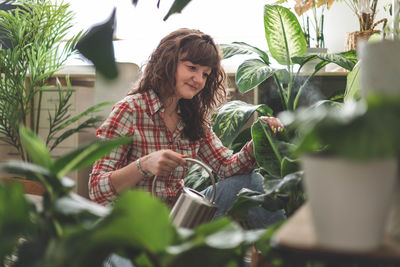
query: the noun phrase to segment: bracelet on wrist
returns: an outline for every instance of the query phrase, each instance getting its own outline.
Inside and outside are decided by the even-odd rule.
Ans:
[[[136,161],[136,165],[139,172],[143,177],[148,178],[152,177],[153,175],[150,173],[143,171],[142,167],[141,169],[140,159],[139,157]]]

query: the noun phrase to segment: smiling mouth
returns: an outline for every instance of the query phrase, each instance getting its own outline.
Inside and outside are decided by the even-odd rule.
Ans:
[[[196,90],[198,89],[194,86],[190,84],[187,84],[191,89]]]

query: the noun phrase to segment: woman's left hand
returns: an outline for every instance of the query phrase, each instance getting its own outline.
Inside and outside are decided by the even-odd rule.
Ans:
[[[284,130],[284,126],[278,118],[265,116],[261,116],[260,119],[261,119],[266,122],[267,122],[274,135],[279,132],[282,132]]]

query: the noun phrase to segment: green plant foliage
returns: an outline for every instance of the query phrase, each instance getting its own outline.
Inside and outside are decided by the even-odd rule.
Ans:
[[[295,15],[286,8],[278,5],[266,5],[264,9],[264,20],[265,34],[269,49],[269,51],[275,60],[276,59],[281,65],[292,65],[291,58],[295,56],[299,56],[305,54],[307,45],[302,29]]]
[[[293,57],[292,58],[293,63],[298,64],[299,64],[301,68],[304,64],[312,60],[317,59],[321,59],[322,61],[318,64],[316,66],[314,71],[319,71],[323,67],[330,63],[334,63],[347,70],[352,70],[355,66],[357,62],[356,52],[355,50],[351,50],[349,51],[343,52],[335,54],[329,54],[319,53],[312,55],[305,55]]]
[[[235,100],[237,101],[232,101],[226,104],[219,109],[217,114],[213,117],[213,130],[217,135],[225,146],[229,146],[232,142],[239,134],[242,128],[251,117],[255,111],[259,112],[262,115],[272,115],[272,111],[266,104],[255,105],[244,103],[246,102]]]
[[[295,113],[286,112],[282,114],[281,120],[286,124],[291,125],[297,129],[298,135],[295,141],[297,145],[296,153],[310,153],[321,152],[331,155],[335,155],[354,160],[364,161],[379,158],[392,157],[397,155],[400,150],[400,141],[398,137],[400,134],[400,122],[398,114],[400,114],[400,100],[396,97],[387,97],[375,95],[371,95],[364,101],[355,102],[349,101],[345,102],[341,108],[333,106],[325,105],[300,110]]]
[[[186,186],[200,192],[201,191],[205,189],[212,184],[209,176],[207,172],[204,168],[197,164],[193,164],[190,168],[185,178],[184,179],[185,186]],[[213,171],[214,179],[217,183],[220,179]]]
[[[298,159],[292,159],[286,156],[285,155],[282,159],[281,164],[281,177],[285,177],[285,176],[298,171],[300,168]],[[289,146],[293,147],[293,144]]]
[[[31,208],[24,197],[22,187],[18,184],[9,184],[6,186],[0,183],[0,238],[3,242],[0,242],[0,262],[4,263],[7,257],[13,253],[17,245],[21,234],[27,234],[31,232],[33,228],[33,225],[29,217]]]
[[[233,43],[229,45],[225,44],[221,44],[220,47],[223,51],[224,57],[226,59],[236,55],[242,55],[255,53],[256,54],[260,57],[263,62],[268,63],[270,62],[268,54],[262,50],[256,47],[250,45],[244,42],[233,42]]]
[[[281,102],[284,110],[293,110],[297,108],[304,90],[307,86],[311,78],[321,69],[329,63],[334,63],[351,71],[357,61],[355,51],[351,51],[335,54],[325,54],[305,55],[306,51],[306,42],[301,28],[295,15],[288,9],[278,5],[265,5],[264,16],[264,25],[266,38],[268,45],[268,51],[277,62],[283,66],[279,67],[271,67],[271,63],[267,53],[258,48],[242,42],[235,42],[231,44],[225,44],[221,45],[222,50],[225,58],[229,58],[236,55],[256,54],[259,58],[245,60],[238,68],[235,78],[238,87],[241,92],[246,92],[256,87],[268,78],[272,77],[276,83]],[[300,70],[305,64],[314,59],[320,60],[313,72],[305,80],[301,80],[299,76]],[[296,74],[294,70],[294,64],[299,66]]]
[[[102,266],[111,253],[117,253],[131,260],[135,266],[163,266],[167,267],[192,265],[197,266],[242,266],[244,254],[249,245],[263,235],[264,230],[246,231],[226,217],[200,226],[193,230],[179,229],[173,226],[169,218],[169,210],[166,205],[146,192],[136,191],[124,191],[112,207],[103,207],[71,192],[73,184],[71,180],[61,175],[67,171],[87,166],[119,146],[131,141],[130,137],[91,142],[54,161],[37,161],[41,165],[19,161],[0,164],[0,170],[22,175],[39,182],[45,187],[42,210],[37,209],[27,203],[20,187],[9,184],[4,187],[0,184],[0,236],[2,240],[0,247],[0,259],[2,263],[10,259],[10,266],[50,266],[54,267],[81,266]],[[44,144],[27,128],[21,127],[21,135],[24,145],[43,148]],[[36,158],[32,149],[27,149],[30,157]],[[20,238],[25,239],[23,243],[17,242]]]
[[[180,13],[182,10],[191,0],[175,0],[172,5],[165,17],[162,19],[165,21],[172,15],[176,13]]]
[[[46,146],[34,133],[27,128],[21,125],[20,128],[19,135],[20,133],[21,142],[26,151],[28,155],[30,155],[32,162],[36,163],[36,164],[46,168],[50,168],[51,166],[51,157],[49,151],[48,151]]]
[[[19,134],[19,128],[21,124],[28,127],[37,135],[39,131],[43,94],[49,89],[57,90],[59,100],[44,118],[49,122],[49,133],[43,137],[46,142],[46,146],[52,150],[64,140],[73,134],[93,126],[98,122],[100,118],[92,117],[75,127],[70,124],[82,117],[91,115],[99,109],[96,108],[72,119],[68,113],[70,106],[69,100],[72,94],[68,77],[66,77],[66,88],[57,80],[55,87],[47,83],[53,74],[60,69],[69,57],[74,54],[74,47],[82,35],[82,31],[63,45],[62,43],[72,26],[73,15],[69,9],[69,4],[55,4],[47,0],[30,0],[14,3],[14,9],[7,11],[0,10],[0,35],[9,42],[0,43],[0,94],[0,141],[7,143],[15,147],[23,160],[29,160],[21,142]],[[46,161],[46,157],[42,159],[37,156],[37,160]]]
[[[60,177],[71,171],[80,169],[91,165],[102,155],[110,153],[115,147],[129,143],[131,141],[131,137],[122,137],[115,139],[109,139],[101,141],[97,140],[91,141],[64,155],[57,158],[54,162],[52,169],[56,174]]]
[[[346,89],[344,97],[344,101],[355,100],[359,100],[361,96],[360,93],[360,87],[361,89],[360,80],[360,69],[361,65],[359,61],[354,68],[347,76],[347,82]]]
[[[288,217],[292,215],[305,201],[305,196],[302,187],[302,181],[303,173],[300,171],[291,173],[282,178],[270,175],[266,175],[264,181],[264,187],[265,193],[256,192],[248,189],[243,189],[239,192],[237,200],[228,211],[228,214],[237,220],[242,221],[250,208],[258,206],[261,206],[267,210],[273,212],[283,209]]]
[[[273,243],[272,237],[276,232],[282,225],[285,222],[284,221],[278,222],[273,225],[269,226],[264,234],[260,239],[255,242],[255,246],[258,252],[259,251],[264,257],[263,262],[258,263],[261,264],[264,262],[268,264],[273,264],[277,266],[282,266],[283,264],[281,256],[275,251],[272,245]]]
[[[272,212],[281,209],[285,209],[286,214],[292,214],[304,202],[304,198],[301,186],[301,175],[298,174],[299,166],[297,159],[292,159],[292,151],[296,146],[288,142],[289,139],[286,132],[279,132],[275,135],[266,122],[260,119],[254,123],[250,129],[243,130],[239,135],[237,134],[243,126],[249,119],[254,111],[259,111],[259,105],[253,105],[237,101],[233,101],[226,104],[220,109],[218,114],[214,117],[213,128],[216,133],[225,133],[221,136],[228,136],[234,134],[237,136],[232,143],[225,142],[237,151],[241,149],[246,142],[253,138],[255,156],[260,172],[264,177],[266,195],[259,192],[243,191],[238,199],[229,210],[228,214],[236,220],[242,221],[250,208],[261,205]],[[192,174],[187,180],[191,181],[191,186],[196,186],[195,180],[200,178],[200,174],[198,171],[196,176]],[[201,190],[209,185],[206,177],[202,177],[198,183],[202,184]],[[239,118],[241,123],[235,123]],[[265,105],[267,111],[271,111]],[[284,195],[280,190],[284,189]]]
[[[187,266],[188,262],[192,266],[242,266],[244,253],[250,244],[254,242],[263,235],[264,230],[259,230],[245,231],[238,225],[225,218],[199,226],[192,232],[186,235],[185,240],[177,245],[171,246],[168,250],[169,253],[176,256],[169,264],[169,266]]]
[[[248,141],[252,139],[251,134],[251,128],[247,128],[243,130],[242,130],[236,138],[235,138],[230,147],[234,153],[235,153],[239,152]]]
[[[116,9],[114,8],[113,12],[108,20],[102,24],[96,25],[89,30],[80,40],[76,45],[76,49],[83,55],[88,59],[92,61],[95,66],[97,71],[107,78],[112,80],[118,76],[118,71],[117,66],[115,60],[113,42],[113,38],[115,26],[115,19]]]
[[[279,132],[277,137],[273,137],[273,133],[267,123],[260,119],[252,125],[252,134],[254,145],[254,151],[256,160],[259,166],[270,175],[281,176],[281,164],[283,157],[287,157],[291,154],[291,149],[290,149],[293,145],[285,141],[283,136]]]
[[[26,162],[10,161],[6,163],[0,164],[0,168],[8,172],[24,176],[28,179],[34,180],[42,184],[52,200],[65,195],[74,187],[74,183],[68,178],[64,177],[65,174],[71,171],[91,165],[99,158],[104,155],[109,153],[114,149],[119,146],[126,144],[131,141],[131,137],[123,137],[115,139],[101,140],[97,140],[87,143],[63,156],[60,157],[55,160],[51,159],[47,150],[43,142],[28,128],[21,126],[20,131],[21,140],[29,156],[35,164],[31,164]]]
[[[245,93],[253,88],[257,86],[265,80],[272,76],[275,72],[280,71],[272,68],[259,59],[250,59],[245,61],[238,67],[237,72],[235,77],[235,81],[237,85],[240,92]]]

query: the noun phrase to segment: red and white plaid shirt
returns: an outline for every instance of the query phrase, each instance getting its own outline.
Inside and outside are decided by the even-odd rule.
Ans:
[[[89,188],[89,194],[91,199],[103,205],[109,204],[116,199],[117,194],[111,182],[110,177],[113,171],[119,169],[152,152],[164,149],[168,149],[200,160],[212,168],[214,172],[223,178],[229,177],[235,174],[247,173],[253,170],[256,166],[254,158],[250,156],[247,150],[247,145],[239,152],[235,154],[230,150],[223,146],[220,140],[210,128],[205,137],[197,141],[191,141],[183,136],[183,121],[179,122],[175,131],[171,132],[164,123],[164,107],[153,90],[128,96],[116,104],[108,118],[97,131],[97,136],[104,139],[122,136],[133,136],[133,142],[121,147],[95,163],[90,177]],[[187,167],[178,167],[169,177],[158,177],[156,184],[156,195],[167,202],[171,202],[183,186],[183,179],[187,173]],[[134,187],[151,192],[153,177],[143,179]]]

